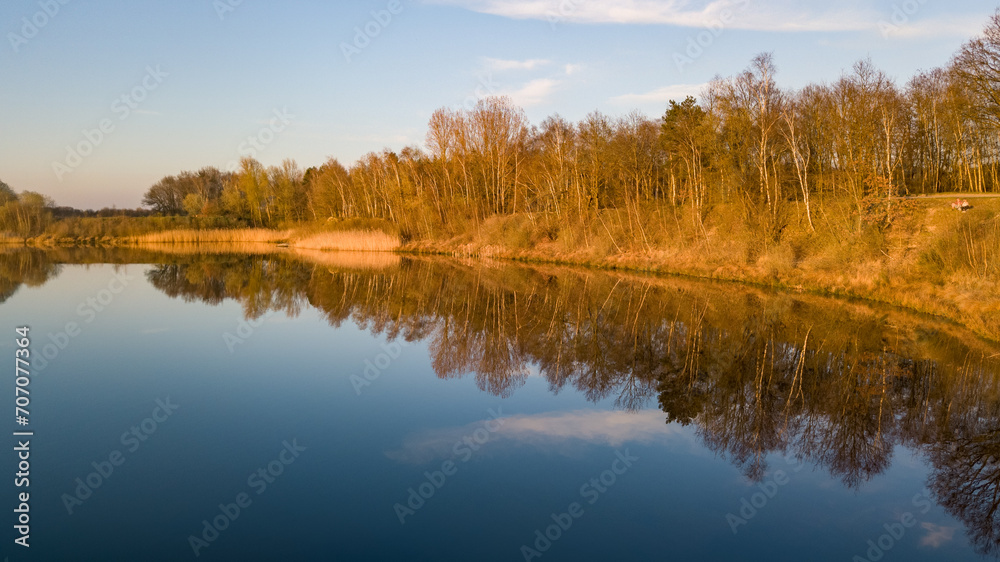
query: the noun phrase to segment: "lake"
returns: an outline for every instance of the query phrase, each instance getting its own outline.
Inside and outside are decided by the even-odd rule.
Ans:
[[[0,259],[0,358],[14,364],[21,326],[30,328],[30,423],[15,424],[15,373],[2,388],[10,413],[5,510],[19,509],[18,493],[30,492],[30,549],[14,544],[18,513],[8,510],[9,560],[488,560],[966,561],[995,559],[1000,538],[1000,347],[946,321],[858,302],[671,277],[489,261],[371,254],[297,254],[287,251],[201,247],[196,251],[115,249],[3,250]],[[30,486],[17,486],[18,449],[30,449]]]

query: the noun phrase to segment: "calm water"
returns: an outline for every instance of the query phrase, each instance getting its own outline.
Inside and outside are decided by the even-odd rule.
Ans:
[[[946,323],[862,304],[674,279],[560,268],[388,256],[194,255],[92,250],[0,253],[0,356],[14,362],[16,327],[29,325],[33,358],[30,415],[30,550],[13,544],[17,488],[7,483],[8,540],[0,553],[12,560],[509,560],[956,561],[992,559],[1000,539],[1000,396],[998,348]],[[14,379],[2,387],[14,430]],[[10,448],[1,461],[10,478],[18,469]]]

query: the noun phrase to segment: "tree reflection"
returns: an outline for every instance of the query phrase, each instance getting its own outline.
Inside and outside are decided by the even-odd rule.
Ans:
[[[1000,553],[1000,470],[1000,429],[995,429],[979,435],[959,438],[934,446],[932,456],[934,468],[930,487],[937,501],[966,525],[971,540],[981,552],[988,554]]]
[[[11,298],[22,285],[33,286],[39,286],[59,274],[60,267],[50,259],[48,254],[44,251],[30,248],[12,248],[10,249],[0,249],[0,304]]]
[[[215,304],[231,299],[240,302],[248,319],[276,310],[296,315],[306,305],[316,308],[332,326],[348,321],[384,338],[427,341],[435,374],[444,379],[472,376],[480,389],[498,396],[510,396],[536,371],[555,393],[573,387],[594,402],[610,401],[623,410],[639,410],[656,401],[667,421],[693,427],[706,446],[736,465],[751,480],[761,480],[768,471],[767,460],[779,453],[819,465],[852,489],[887,470],[898,445],[926,452],[933,468],[930,486],[941,504],[968,525],[972,539],[983,552],[1000,552],[1000,383],[997,348],[949,324],[857,304],[802,295],[791,296],[688,281],[564,268],[504,266],[440,259],[403,258],[397,267],[364,268],[363,260],[311,263],[288,254],[222,255],[142,256],[155,265],[146,273],[151,284],[172,297]],[[0,261],[0,278],[4,284],[43,280],[54,273],[36,257],[22,256]]]

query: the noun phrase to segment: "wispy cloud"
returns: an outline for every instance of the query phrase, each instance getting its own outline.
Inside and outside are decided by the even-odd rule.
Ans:
[[[891,19],[879,20],[879,30],[886,39],[922,39],[944,37],[966,37],[978,35],[982,31],[983,21],[982,17],[962,16],[954,16],[950,17],[935,17],[931,19],[921,20],[903,23],[898,25],[893,23]]]
[[[523,60],[488,58],[482,58],[481,63],[482,72],[488,75],[508,73],[521,73],[520,81],[509,82],[501,88],[489,91],[491,94],[508,96],[517,104],[523,107],[535,106],[543,103],[565,83],[566,79],[578,73],[584,68],[582,64],[556,62],[548,59],[535,58]],[[529,79],[531,75],[538,76],[545,76]],[[520,83],[520,86],[513,85]]]
[[[533,70],[537,68],[551,64],[551,61],[543,59],[530,59],[521,61],[517,60],[507,60],[503,59],[485,58],[486,66],[491,70],[499,72],[517,70]]]
[[[663,414],[658,410],[646,410],[639,412],[609,411],[577,411],[529,416],[515,416],[507,419],[499,434],[524,443],[540,445],[549,442],[575,439],[596,444],[618,447],[627,442],[635,442],[646,443],[664,440],[669,437],[680,433],[679,429],[663,423]]]
[[[572,444],[588,444],[618,447],[626,443],[641,443],[662,442],[685,435],[678,426],[671,426],[663,423],[663,413],[657,410],[647,410],[635,413],[616,411],[577,411],[530,415],[515,415],[501,418],[503,423],[490,440],[495,441],[491,448],[495,449],[503,443],[535,446],[549,451],[562,452],[569,450],[565,447]],[[385,452],[388,458],[405,463],[422,464],[453,455],[454,444],[484,425],[480,422],[464,426],[435,429],[422,431],[406,438],[401,448]]]
[[[609,100],[612,104],[633,107],[638,105],[655,104],[665,105],[671,100],[683,101],[687,96],[692,96],[696,97],[703,91],[707,84],[704,83],[700,84],[681,84],[662,87],[649,92],[634,94],[627,94],[614,97]]]
[[[921,527],[927,531],[927,535],[921,538],[920,544],[923,546],[929,546],[933,548],[937,548],[953,539],[956,529],[955,527],[948,527],[936,525],[932,523],[926,522],[921,524]]]
[[[515,104],[525,107],[538,105],[546,101],[549,96],[556,91],[561,82],[558,80],[546,78],[532,80],[521,87],[513,90],[505,90],[500,94],[509,96]]]
[[[770,31],[850,31],[873,30],[881,15],[857,0],[848,0],[835,5],[828,2],[812,1],[776,0],[751,4],[750,0],[607,0],[603,1],[577,0],[424,0],[429,3],[452,5],[479,12],[516,19],[531,19],[580,23],[653,24],[689,27],[702,27],[717,26],[722,23],[729,28]]]

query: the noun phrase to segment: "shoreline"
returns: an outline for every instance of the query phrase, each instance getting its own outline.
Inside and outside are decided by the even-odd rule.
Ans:
[[[947,322],[963,328],[990,342],[1000,342],[999,332],[991,326],[999,319],[978,317],[971,311],[966,311],[956,299],[897,298],[901,295],[922,295],[940,293],[942,288],[929,282],[903,278],[901,282],[880,286],[874,291],[863,291],[848,287],[835,287],[802,277],[792,279],[787,275],[774,275],[768,278],[739,264],[698,268],[671,266],[668,259],[634,253],[617,254],[601,258],[562,256],[543,249],[513,250],[492,246],[474,248],[470,245],[436,241],[425,241],[401,245],[397,248],[368,250],[297,248],[292,238],[262,242],[207,241],[181,242],[166,241],[145,242],[110,237],[99,240],[48,241],[44,244],[0,241],[0,249],[26,248],[40,250],[83,248],[121,248],[152,249],[183,248],[189,251],[202,247],[213,252],[252,253],[283,253],[307,259],[309,254],[362,253],[404,256],[434,256],[481,260],[494,260],[531,265],[545,265],[579,267],[591,270],[682,278],[700,282],[735,284],[750,288],[794,294],[806,294],[820,297],[882,306]],[[1000,316],[1000,294],[989,311]],[[792,269],[789,273],[802,275],[803,272]]]
[[[525,264],[581,267],[594,270],[649,275],[660,275],[697,281],[739,285],[744,287],[790,294],[802,294],[851,302],[876,305],[947,322],[968,330],[985,341],[1000,343],[1000,333],[987,327],[981,328],[961,315],[951,314],[939,307],[916,306],[893,299],[888,299],[876,293],[863,293],[856,291],[832,288],[819,285],[793,284],[779,280],[765,280],[749,276],[737,276],[717,275],[709,272],[670,268],[667,264],[641,264],[625,259],[610,261],[589,261],[560,258],[552,256],[497,253],[486,256],[453,251],[406,248],[397,252],[406,255],[482,259],[493,259]],[[932,288],[933,284],[923,283],[924,288]]]
[[[587,216],[563,218],[542,214],[500,215],[477,221],[457,218],[449,231],[437,231],[409,240],[402,226],[387,221],[359,219],[289,224],[282,228],[200,228],[195,224],[170,229],[139,219],[116,230],[99,222],[94,228],[60,235],[57,229],[25,242],[12,238],[0,239],[0,248],[23,246],[39,248],[87,247],[173,249],[195,254],[202,250],[262,253],[280,251],[323,253],[340,250],[501,260],[530,264],[574,266],[609,271],[624,271],[732,283],[773,290],[876,303],[955,322],[989,341],[1000,341],[1000,270],[995,257],[1000,253],[1000,198],[993,194],[963,194],[978,201],[968,212],[956,212],[950,205],[956,194],[913,197],[889,225],[857,227],[850,213],[833,214],[837,200],[823,202],[828,212],[816,213],[814,229],[800,209],[794,206],[778,239],[765,239],[741,220],[738,206],[714,205],[697,228],[690,209],[658,206],[624,215],[612,209]],[[130,234],[144,228],[145,234]]]

